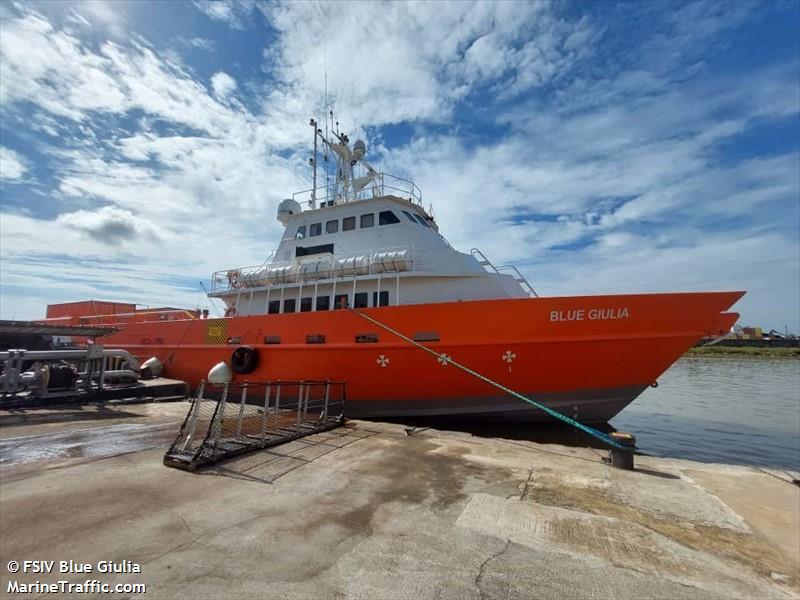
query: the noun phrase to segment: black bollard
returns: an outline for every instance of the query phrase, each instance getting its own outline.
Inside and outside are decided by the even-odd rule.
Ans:
[[[616,442],[627,448],[623,449],[615,447],[611,447],[610,458],[611,466],[626,470],[634,470],[634,464],[635,436],[626,432],[614,432],[610,434]]]

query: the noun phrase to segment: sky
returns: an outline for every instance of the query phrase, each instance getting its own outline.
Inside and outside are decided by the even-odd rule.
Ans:
[[[542,296],[706,290],[748,290],[736,307],[743,325],[800,331],[800,3],[794,1],[626,2],[258,2],[254,0],[174,2],[60,0],[56,2],[0,2],[0,318],[42,318],[48,303],[92,298],[194,308],[210,306],[201,288],[214,271],[262,263],[277,245],[283,229],[274,217],[278,201],[311,186],[309,117],[325,121],[325,93],[344,131],[367,142],[369,160],[385,171],[415,180],[444,234],[462,252],[477,246],[496,264],[515,263]]]

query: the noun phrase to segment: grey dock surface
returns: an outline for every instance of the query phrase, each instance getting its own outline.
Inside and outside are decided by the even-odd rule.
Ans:
[[[500,439],[429,429],[407,436],[403,425],[358,421],[277,447],[231,459],[195,473],[166,468],[160,461],[186,413],[187,402],[160,404],[77,406],[0,412],[0,568],[3,598],[10,578],[20,582],[99,579],[105,583],[132,582],[147,584],[146,598],[483,598],[797,598],[800,575],[800,490],[782,472],[637,456],[635,471],[620,471],[601,462],[602,451]],[[6,563],[25,560],[132,561],[141,565],[141,574],[10,574]]]

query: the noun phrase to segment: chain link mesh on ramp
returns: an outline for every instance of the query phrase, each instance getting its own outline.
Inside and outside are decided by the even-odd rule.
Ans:
[[[342,425],[347,384],[343,382],[319,381],[307,381],[291,382],[277,381],[216,384],[201,382],[176,439],[164,456],[163,463],[168,466],[188,470],[215,463],[223,459],[248,452],[281,444]]]

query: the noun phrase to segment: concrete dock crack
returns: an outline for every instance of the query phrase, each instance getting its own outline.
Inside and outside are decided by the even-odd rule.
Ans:
[[[481,582],[484,575],[485,569],[489,562],[498,558],[506,552],[510,546],[512,540],[507,539],[503,549],[487,558],[480,566],[479,571],[474,581],[474,584],[478,590],[482,600],[487,597],[487,596],[481,586]]]

